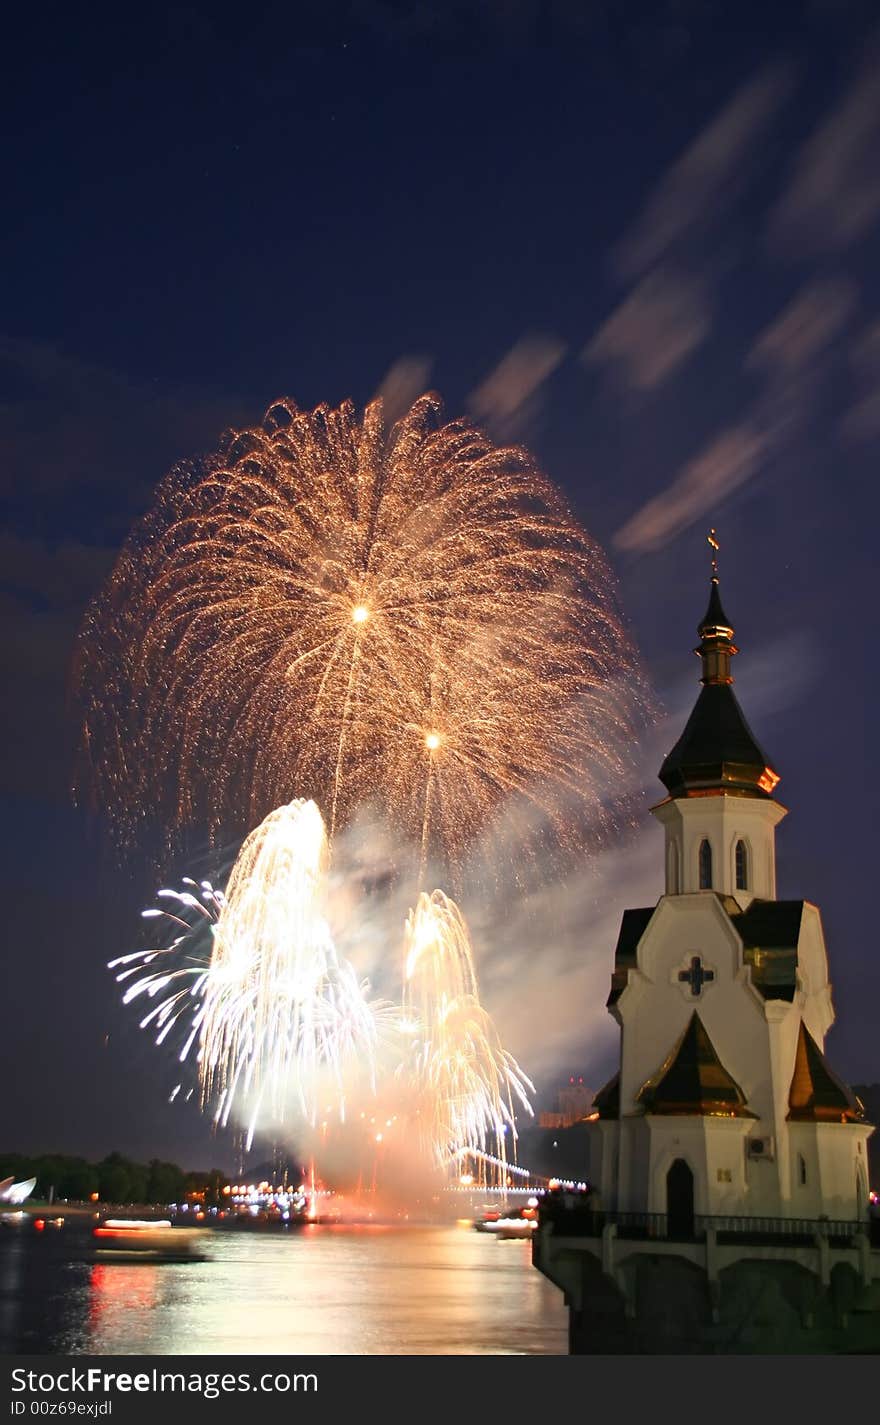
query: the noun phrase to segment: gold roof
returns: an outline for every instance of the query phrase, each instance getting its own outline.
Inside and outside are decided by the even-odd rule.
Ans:
[[[657,1115],[699,1115],[737,1117],[755,1117],[747,1108],[745,1094],[722,1064],[696,1010],[682,1035],[661,1067],[639,1090],[637,1101],[642,1102],[647,1113]]]
[[[851,1123],[864,1121],[864,1109],[859,1099],[831,1069],[818,1046],[812,1038],[802,1020],[800,1024],[794,1069],[789,1096],[789,1121],[817,1121]]]

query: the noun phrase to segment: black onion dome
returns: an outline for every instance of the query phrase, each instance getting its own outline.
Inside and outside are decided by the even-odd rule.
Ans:
[[[758,797],[769,797],[779,779],[753,735],[730,686],[723,684],[709,684],[704,686],[681,736],[662,764],[659,777],[671,796],[678,797],[716,790]]]
[[[680,738],[664,761],[658,776],[672,797],[722,792],[763,798],[771,795],[779,779],[750,729],[733,691],[730,660],[738,651],[733,642],[733,627],[722,608],[717,576],[712,577],[708,609],[699,626],[700,645],[695,651],[702,659],[702,690]]]

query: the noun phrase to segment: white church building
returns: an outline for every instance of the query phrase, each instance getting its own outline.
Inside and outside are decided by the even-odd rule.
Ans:
[[[708,609],[699,627],[702,686],[690,719],[658,774],[668,794],[653,810],[665,837],[665,893],[656,905],[625,911],[614,956],[608,1008],[621,1030],[620,1070],[596,1096],[585,1175],[594,1190],[591,1197],[551,1194],[542,1209],[534,1246],[535,1264],[564,1290],[570,1310],[572,1351],[820,1351],[880,1348],[880,1250],[871,1247],[866,1123],[862,1105],[825,1058],[825,1037],[835,1017],[820,910],[808,901],[776,899],[775,830],[787,812],[773,795],[780,778],[754,738],[732,689],[733,628],[721,605],[717,572],[713,571]]]

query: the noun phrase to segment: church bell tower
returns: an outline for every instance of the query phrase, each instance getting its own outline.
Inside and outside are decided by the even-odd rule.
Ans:
[[[714,563],[707,611],[698,628],[700,643],[696,650],[702,662],[701,691],[685,729],[660,769],[659,777],[670,796],[651,810],[666,830],[665,883],[668,896],[703,891],[735,896],[744,910],[754,896],[772,900],[776,897],[775,829],[787,810],[772,798],[779,778],[750,730],[732,688],[731,660],[738,651],[733,641],[734,630],[721,605],[717,567]]]

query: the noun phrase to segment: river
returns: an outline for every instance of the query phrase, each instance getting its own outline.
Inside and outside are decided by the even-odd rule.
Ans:
[[[32,1233],[8,1233],[0,1243],[0,1348],[6,1354],[221,1354],[360,1355],[383,1354],[566,1354],[567,1316],[560,1294],[531,1265],[529,1241],[501,1240],[463,1226],[313,1226],[282,1234],[215,1232],[206,1235],[206,1260],[178,1263],[114,1261],[75,1251],[62,1232],[38,1241]]]

